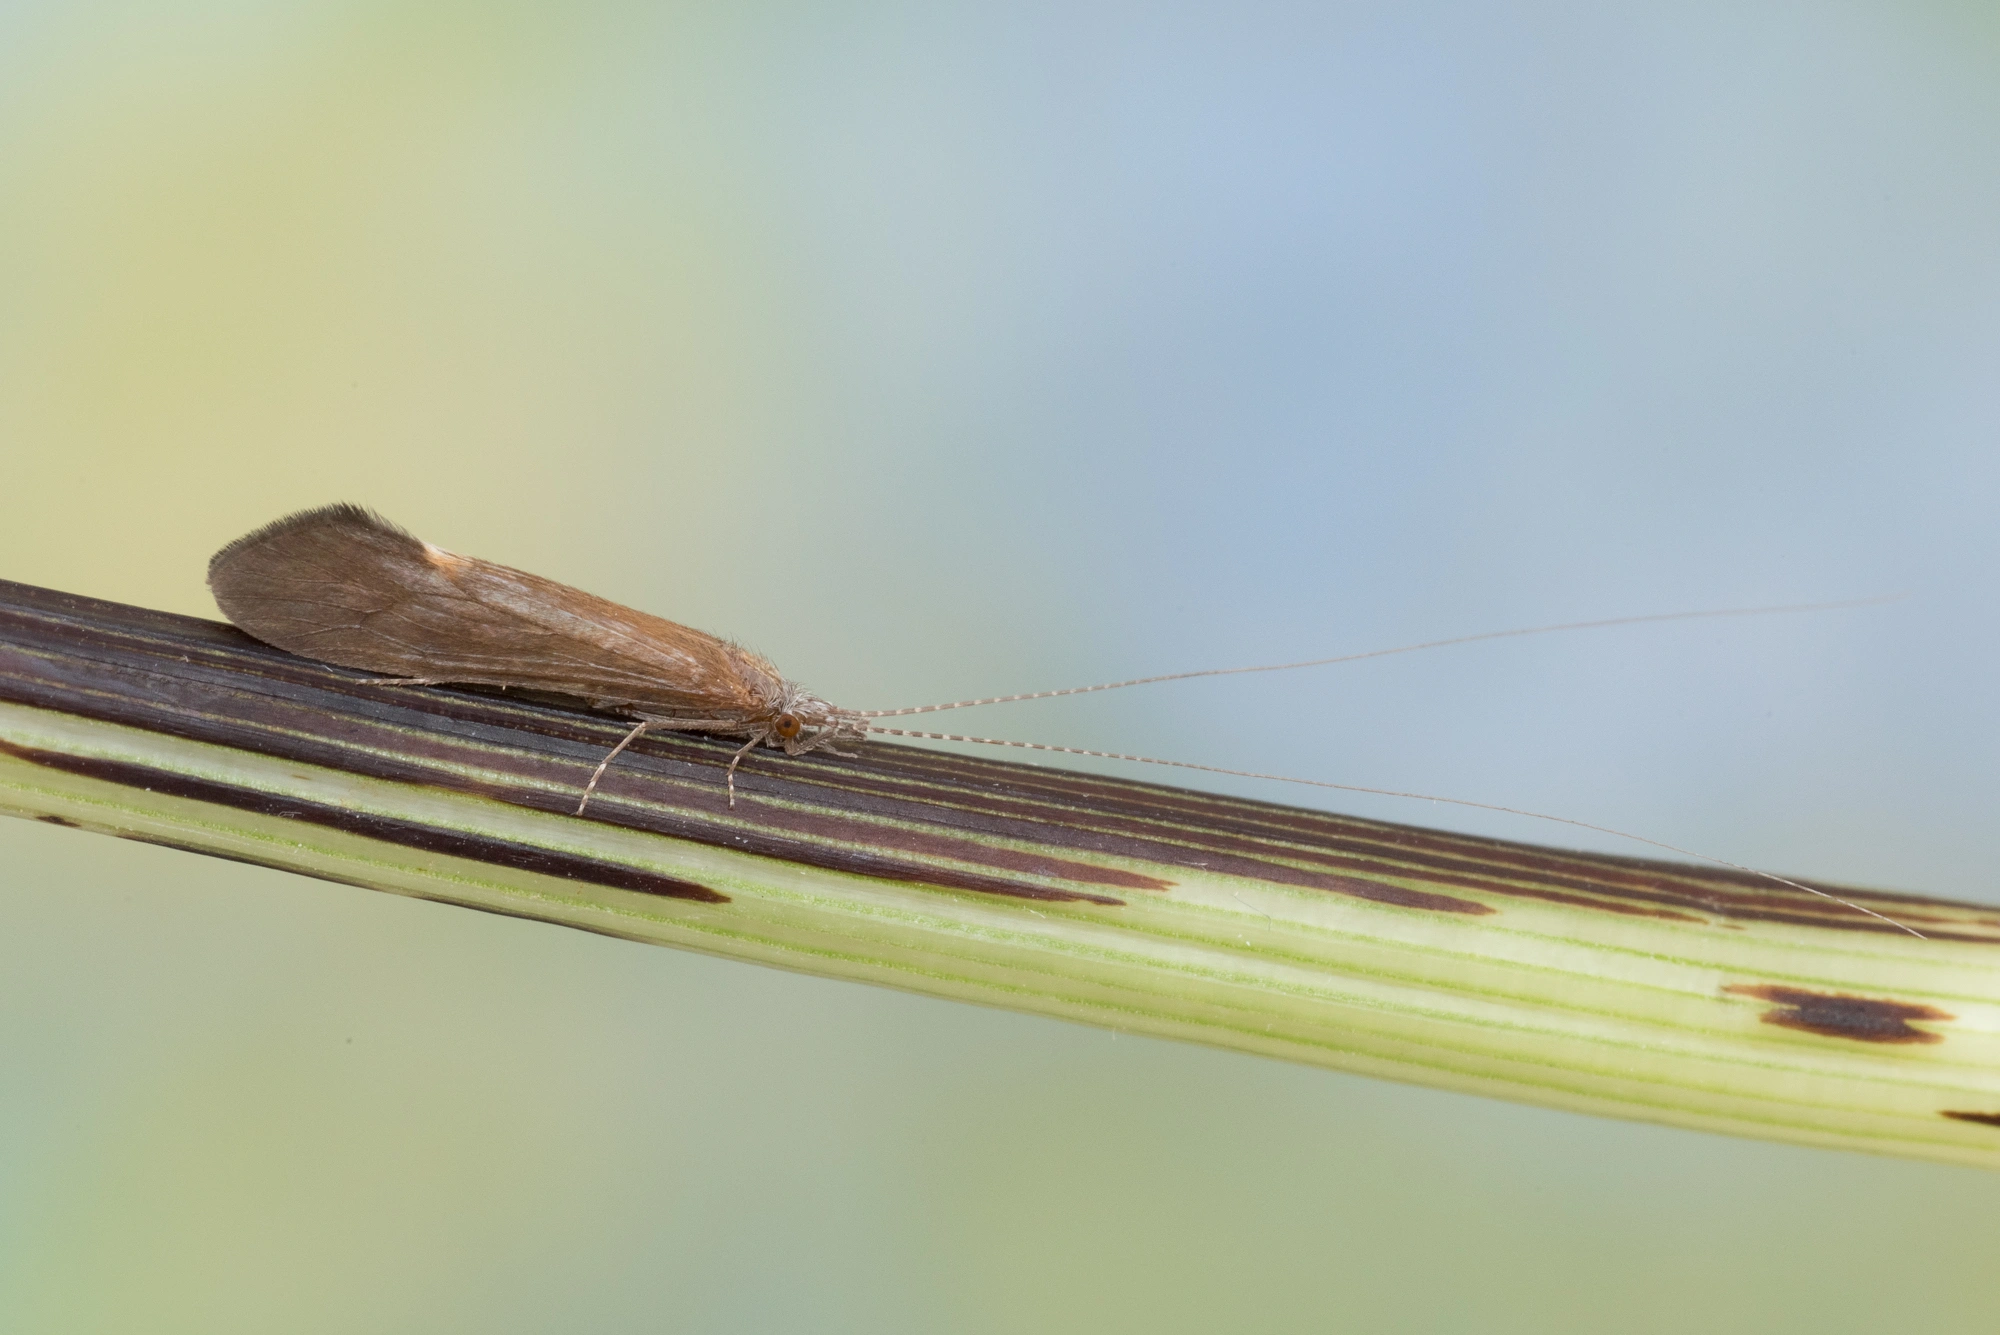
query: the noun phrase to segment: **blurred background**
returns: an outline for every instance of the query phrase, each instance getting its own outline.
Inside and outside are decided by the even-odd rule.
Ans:
[[[1349,651],[1552,621],[1907,592],[1893,607],[1507,641],[1281,677],[1208,681],[979,714],[985,731],[1504,803],[1593,821],[1784,871],[1996,902],[1996,485],[2000,483],[2000,18],[1983,5],[874,5],[14,3],[0,18],[0,577],[212,617],[201,573],[213,548],[296,507],[364,501],[428,538],[742,639],[836,702],[872,708]],[[0,829],[0,1326],[21,1331],[1991,1330],[2000,1177],[1554,1114],[774,972],[13,821]],[[1562,844],[1577,832],[1440,806],[1350,799],[1339,810]],[[1309,789],[1216,784],[1310,805]]]

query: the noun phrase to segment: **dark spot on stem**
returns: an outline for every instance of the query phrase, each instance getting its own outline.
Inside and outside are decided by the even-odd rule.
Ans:
[[[78,822],[69,819],[55,814],[45,814],[35,818],[37,821],[65,828],[81,828]]]
[[[1952,1110],[1945,1110],[1940,1114],[1947,1118],[1960,1121],[1982,1124],[2000,1128],[2000,1112],[1979,1112]]]
[[[1885,1044],[1925,1044],[1942,1042],[1943,1035],[1913,1027],[1909,1021],[1951,1021],[1957,1017],[1930,1006],[1847,994],[1825,993],[1776,985],[1746,985],[1726,985],[1725,992],[1775,1003],[1776,1008],[1761,1015],[1762,1022],[1830,1037]]]

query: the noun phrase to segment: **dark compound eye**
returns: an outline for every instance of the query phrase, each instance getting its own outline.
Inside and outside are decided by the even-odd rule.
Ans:
[[[778,715],[773,725],[773,730],[778,737],[785,740],[789,740],[799,735],[802,727],[800,720],[792,714],[787,713]]]

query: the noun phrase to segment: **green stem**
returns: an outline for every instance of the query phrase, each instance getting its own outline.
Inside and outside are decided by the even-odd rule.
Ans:
[[[624,728],[620,720],[492,694],[383,686],[257,645],[219,625],[0,583],[0,810],[379,889],[806,971],[1555,1107],[1809,1144],[2000,1167],[2000,911],[1933,899],[1820,886],[1924,932],[1919,940],[1839,905],[1738,872],[1545,849],[1004,762],[871,743],[859,759],[762,753],[745,760],[733,808],[720,781],[730,744],[650,736],[617,761],[585,817],[572,816],[579,784]]]

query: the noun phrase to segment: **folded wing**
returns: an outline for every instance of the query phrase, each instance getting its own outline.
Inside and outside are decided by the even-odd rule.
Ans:
[[[783,682],[768,661],[710,635],[509,567],[443,552],[358,506],[336,505],[291,515],[228,545],[210,561],[209,583],[219,606],[234,624],[261,641],[303,656],[385,675],[529,689],[575,696],[606,707],[692,718],[751,718],[768,712],[780,696]]]

